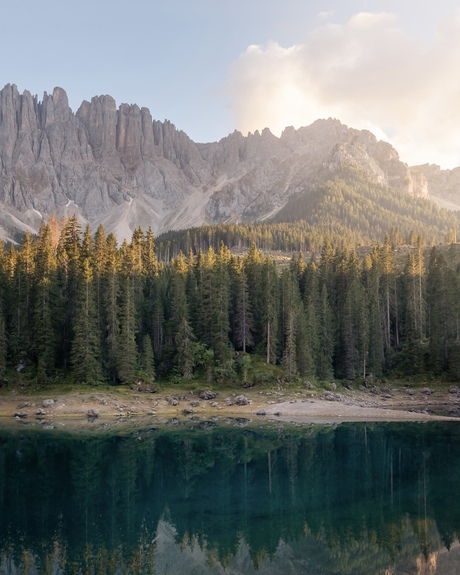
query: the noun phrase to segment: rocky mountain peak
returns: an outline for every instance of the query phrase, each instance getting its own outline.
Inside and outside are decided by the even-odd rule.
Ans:
[[[396,151],[387,143],[378,141],[370,132],[351,129],[334,119],[319,120],[301,129],[286,128],[279,139],[267,129],[245,136],[236,131],[217,142],[198,145],[170,122],[154,120],[149,110],[134,104],[122,104],[118,107],[110,95],[94,96],[90,102],[84,100],[75,114],[70,108],[66,92],[59,86],[40,100],[26,91],[20,95],[16,86],[7,84],[0,93],[0,235],[7,238],[26,229],[34,232],[54,213],[59,217],[76,213],[83,223],[89,222],[94,228],[101,223],[121,240],[130,236],[135,226],[152,227],[155,233],[212,222],[257,220],[275,214],[294,193],[307,192],[345,166],[353,166],[365,172],[371,180],[400,189],[404,193],[428,196],[427,177],[413,172],[400,160]]]

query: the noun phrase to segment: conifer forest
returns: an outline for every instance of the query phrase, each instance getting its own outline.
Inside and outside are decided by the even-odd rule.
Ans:
[[[243,380],[262,381],[279,374],[287,381],[301,379],[365,379],[370,376],[427,374],[451,380],[460,379],[460,273],[449,251],[457,245],[427,248],[418,236],[401,260],[390,235],[363,253],[326,243],[317,254],[295,253],[288,265],[280,267],[253,244],[243,255],[234,255],[223,241],[218,249],[181,252],[165,262],[158,259],[152,230],[135,229],[131,241],[118,246],[114,235],[99,227],[93,236],[89,227],[82,230],[75,216],[59,224],[53,217],[36,238],[26,233],[18,246],[2,246],[0,253],[0,377],[27,368],[39,384],[58,378],[69,378],[78,383],[132,384],[167,379],[173,382],[197,378],[220,381]]]

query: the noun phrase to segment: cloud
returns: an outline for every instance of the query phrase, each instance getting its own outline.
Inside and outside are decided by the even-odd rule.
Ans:
[[[331,11],[323,11],[319,13],[318,13],[317,17],[320,19],[328,19],[334,16],[335,12],[334,10],[329,10]]]
[[[395,146],[403,160],[410,164],[437,163],[444,167],[460,166],[460,26],[460,9],[438,26],[433,41],[427,46],[416,40],[399,28],[396,17],[392,14],[363,12],[355,15],[344,25],[326,24],[313,30],[303,43],[286,48],[273,41],[265,46],[251,45],[231,66],[229,76],[230,107],[234,115],[236,127],[244,133],[268,127],[278,136],[286,126],[304,127],[319,118],[335,117],[351,127],[369,129]]]

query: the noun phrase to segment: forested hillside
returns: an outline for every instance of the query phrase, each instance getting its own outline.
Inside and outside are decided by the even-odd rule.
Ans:
[[[214,226],[205,226],[162,234],[157,241],[159,258],[167,260],[177,255],[181,249],[186,254],[190,248],[197,254],[199,249],[206,250],[212,246],[216,251],[222,241],[231,248],[249,247],[254,242],[261,250],[302,251],[318,252],[324,243],[341,248],[351,248],[383,241],[387,233],[395,245],[411,243],[418,234],[429,244],[438,243],[448,238],[452,240],[459,225],[459,215],[440,208],[430,200],[414,197],[373,182],[360,171],[342,170],[340,176],[294,198],[270,221],[243,225],[239,224],[222,224]]]
[[[1,251],[0,371],[4,379],[13,368],[29,371],[39,382],[71,374],[76,381],[91,383],[101,381],[129,385],[139,380],[152,381],[157,377],[179,379],[201,378],[231,380],[235,378],[261,380],[280,375],[289,381],[299,377],[325,380],[334,377],[353,379],[386,373],[413,374],[427,371],[454,379],[460,378],[460,277],[458,267],[448,264],[456,259],[434,246],[427,257],[420,238],[408,253],[403,270],[396,263],[395,249],[388,237],[361,260],[354,250],[336,249],[325,243],[319,258],[306,261],[302,254],[293,258],[290,266],[279,272],[272,258],[263,255],[254,244],[244,257],[233,256],[227,246],[187,255],[181,253],[166,264],[157,260],[153,234],[137,228],[130,242],[117,246],[115,237],[99,227],[93,238],[89,226],[82,232],[75,216],[59,227],[55,219],[41,229],[38,238],[26,235],[21,245]]]

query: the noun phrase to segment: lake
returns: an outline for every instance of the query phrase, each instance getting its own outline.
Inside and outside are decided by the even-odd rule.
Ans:
[[[0,428],[0,574],[107,574],[204,575],[213,574],[400,575],[460,574],[460,427],[457,422],[426,423],[311,425],[251,424],[244,420],[227,420],[223,427],[210,420],[185,423],[176,420],[160,428],[116,431],[97,424],[75,432],[26,425]]]

